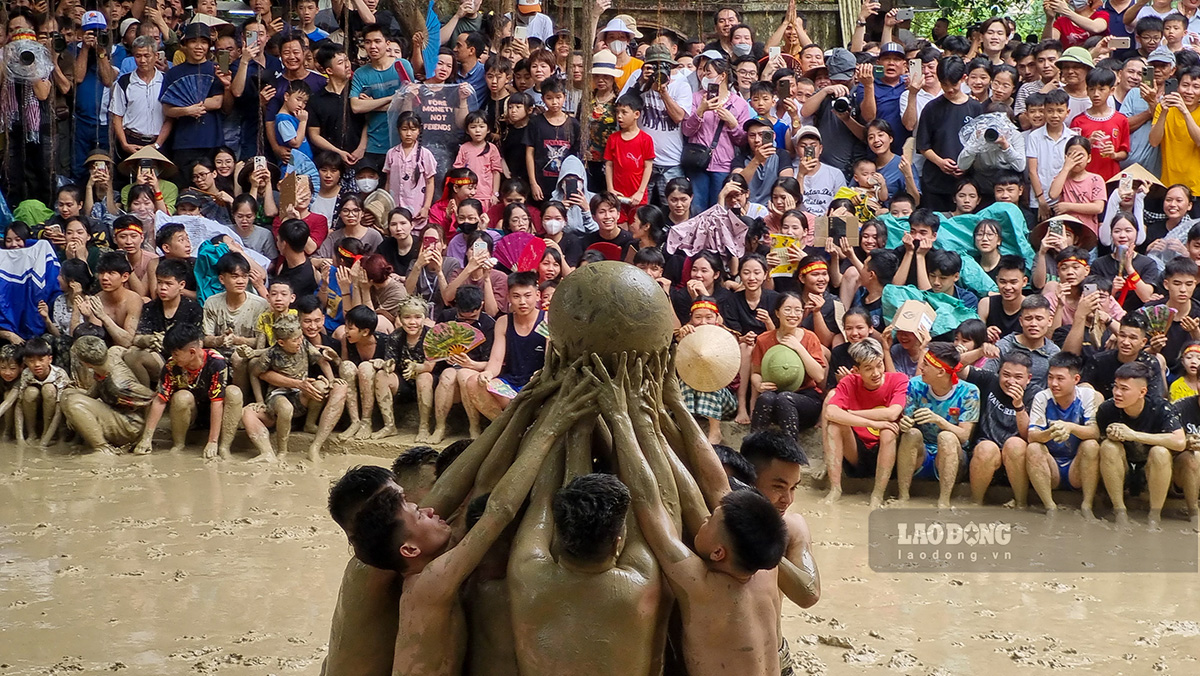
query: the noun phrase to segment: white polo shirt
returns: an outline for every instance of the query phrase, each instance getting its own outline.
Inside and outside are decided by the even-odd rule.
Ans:
[[[120,86],[125,76],[118,78],[118,82],[112,88],[111,114],[122,116],[124,129],[145,136],[157,136],[161,130],[164,123],[163,108],[159,98],[163,82],[163,74],[156,68],[151,81],[147,83],[136,72],[128,73],[128,88]]]

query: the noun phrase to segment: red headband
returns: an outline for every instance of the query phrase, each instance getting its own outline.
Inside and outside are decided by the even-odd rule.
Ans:
[[[1059,265],[1070,262],[1075,262],[1090,268],[1090,264],[1085,260],[1078,257],[1073,256],[1067,258],[1063,260],[1058,263]]]
[[[950,376],[952,386],[956,385],[959,380],[958,373],[961,368],[961,364],[953,367],[941,360],[930,352],[926,351],[924,357],[927,362],[932,365],[947,372]]]
[[[354,254],[350,252],[346,249],[341,246],[337,246],[337,253],[343,257],[352,261],[352,262],[356,262],[360,260],[365,257],[365,254]]]
[[[801,276],[819,270],[828,270],[828,265],[822,261],[815,261],[799,270],[797,274]]]
[[[720,316],[720,311],[716,303],[708,300],[698,300],[691,305],[690,312],[693,313],[699,309],[708,309]]]
[[[1192,353],[1200,353],[1200,344],[1193,344],[1188,346],[1183,350],[1183,354]]]
[[[144,234],[144,229],[140,224],[136,223],[126,223],[128,224],[118,227],[114,228],[114,234],[121,231],[126,230],[132,230],[137,232],[140,234]]]

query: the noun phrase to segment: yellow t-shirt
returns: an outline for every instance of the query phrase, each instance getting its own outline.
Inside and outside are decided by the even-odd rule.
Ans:
[[[1169,389],[1169,398],[1172,403],[1198,394],[1198,392],[1190,387],[1184,378],[1182,376],[1172,383]]]
[[[633,57],[620,69],[623,71],[621,76],[615,78],[616,85],[616,89],[619,93],[631,75],[643,67],[643,61],[635,57]]]
[[[1162,160],[1162,181],[1166,186],[1178,183],[1189,186],[1194,194],[1200,193],[1200,149],[1189,135],[1186,122],[1179,110],[1168,111],[1164,132],[1164,137],[1159,146]],[[1156,109],[1153,120],[1156,124],[1162,112],[1161,103]],[[1200,125],[1200,108],[1192,112],[1193,119]]]
[[[268,309],[259,315],[256,321],[256,332],[266,335],[268,346],[272,346],[276,343],[274,332],[274,324],[276,320],[273,310]],[[294,316],[298,316],[298,311],[294,309],[290,309],[284,314]]]

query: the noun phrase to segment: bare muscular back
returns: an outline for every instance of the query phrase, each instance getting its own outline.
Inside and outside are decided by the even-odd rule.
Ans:
[[[408,578],[399,605],[400,618],[394,653],[393,676],[460,676],[465,658],[467,641],[466,619],[456,593],[447,600],[432,601],[429,597],[418,593],[409,593],[420,584],[415,578]]]
[[[400,584],[395,573],[372,568],[352,557],[345,569],[333,618],[329,643],[329,650],[323,672],[324,676],[388,676],[392,671],[394,647],[397,633]]]
[[[705,598],[689,598],[681,594],[680,601],[683,618],[683,650],[689,676],[725,676],[736,673],[740,676],[779,676],[779,620],[781,605],[776,569],[758,572],[745,584],[723,574],[710,571]]]
[[[511,568],[509,577],[518,661],[522,676],[640,676],[659,672],[665,641],[665,626],[669,609],[662,608],[664,597],[671,597],[658,574],[649,576],[620,566],[601,573],[581,573],[564,568],[552,560],[527,562]]]

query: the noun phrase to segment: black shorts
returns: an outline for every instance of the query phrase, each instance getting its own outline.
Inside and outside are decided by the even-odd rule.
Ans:
[[[843,457],[843,473],[846,477],[855,478],[866,478],[873,477],[876,472],[878,456],[878,445],[869,449],[858,435],[854,434],[858,457],[857,462],[853,464]]]

